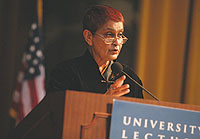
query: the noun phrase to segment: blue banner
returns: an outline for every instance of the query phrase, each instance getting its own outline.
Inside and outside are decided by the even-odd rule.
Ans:
[[[179,109],[154,105],[137,103],[118,100],[114,100],[113,105],[113,109],[111,122],[110,139],[200,139],[200,112]]]

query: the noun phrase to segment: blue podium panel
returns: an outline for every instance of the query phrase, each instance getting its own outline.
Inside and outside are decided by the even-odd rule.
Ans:
[[[114,100],[113,105],[112,117],[111,122],[110,139],[200,139],[200,112],[193,111],[167,107],[154,105],[131,102],[118,100]]]

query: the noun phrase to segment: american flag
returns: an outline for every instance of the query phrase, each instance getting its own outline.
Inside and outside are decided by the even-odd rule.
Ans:
[[[45,70],[43,65],[43,61],[44,59],[41,47],[41,41],[39,31],[38,23],[33,23],[31,26],[31,30],[29,38],[28,46],[25,49],[25,51],[22,60],[22,65],[18,75],[17,81],[16,88],[13,94],[13,102],[11,106],[10,113],[13,118],[16,118],[16,124],[20,122],[43,98],[45,95],[45,87],[44,82],[45,84]]]

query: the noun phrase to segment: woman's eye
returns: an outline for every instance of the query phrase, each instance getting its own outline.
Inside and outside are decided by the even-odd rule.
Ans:
[[[110,32],[109,32],[104,35],[104,36],[108,38],[114,37],[114,34]]]
[[[120,33],[119,32],[118,37],[122,37],[123,35],[123,33]]]

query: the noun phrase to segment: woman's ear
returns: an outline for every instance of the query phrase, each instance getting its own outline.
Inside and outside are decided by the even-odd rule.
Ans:
[[[92,39],[93,41],[93,36],[91,32],[92,31],[90,31],[86,29],[83,31],[83,35],[85,40],[89,46],[92,46],[93,42]]]

